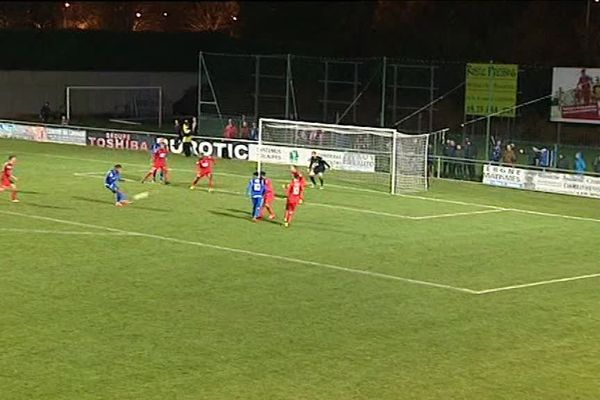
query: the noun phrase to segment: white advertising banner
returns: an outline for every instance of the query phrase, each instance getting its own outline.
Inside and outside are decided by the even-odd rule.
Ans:
[[[596,198],[600,199],[600,177],[596,177],[581,175],[529,170],[516,168],[490,165],[484,165],[483,183],[488,185],[514,188],[544,192],[586,197]]]
[[[321,150],[293,147],[266,145],[262,145],[260,157],[261,162],[274,164],[297,165],[307,165],[311,156],[312,151],[315,151],[336,170],[364,172],[375,172],[375,155],[369,154],[349,152]],[[252,143],[249,147],[248,159],[251,161],[259,161],[259,146]]]
[[[42,142],[62,143],[67,144],[86,145],[86,132],[83,130],[78,130],[66,128],[59,128],[43,126],[25,125],[8,122],[0,122],[0,137],[5,138],[18,139]]]

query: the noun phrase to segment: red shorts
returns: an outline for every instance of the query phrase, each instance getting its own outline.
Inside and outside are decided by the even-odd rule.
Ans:
[[[155,163],[152,168],[154,169],[152,170],[161,170],[166,171],[167,169],[167,168],[166,164],[162,163]]]
[[[12,187],[12,183],[9,178],[3,177],[1,182],[0,185],[3,188],[10,188]]]
[[[197,177],[201,178],[207,176],[212,175],[213,171],[210,169],[201,169],[197,171]]]
[[[288,199],[286,205],[286,210],[292,212],[294,212],[297,207],[299,203],[299,201],[295,199],[293,200]]]
[[[274,201],[275,197],[274,195],[265,195],[264,200],[264,204],[270,205]]]

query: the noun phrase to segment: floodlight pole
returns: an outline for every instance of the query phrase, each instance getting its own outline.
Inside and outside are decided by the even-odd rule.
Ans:
[[[66,89],[66,105],[65,107],[66,111],[66,115],[67,123],[71,124],[70,123],[70,87],[67,86]]]
[[[382,64],[382,82],[381,101],[380,122],[380,126],[383,127],[385,126],[385,119],[386,97],[386,89],[387,81],[386,77],[387,65],[387,57],[383,57]]]
[[[290,97],[290,91],[291,69],[291,55],[287,53],[286,64],[286,75],[285,77],[286,81],[285,98],[285,119],[289,119]]]
[[[201,51],[199,52],[198,63],[198,82],[197,97],[198,95],[197,104],[197,124],[199,125],[201,120],[201,116],[202,94],[202,68],[203,52]]]
[[[490,60],[488,71],[488,102],[487,106],[486,127],[485,157],[486,160],[489,160],[490,145],[491,127],[491,110],[493,91],[493,86],[495,78],[495,72],[493,68],[493,62],[494,61]]]

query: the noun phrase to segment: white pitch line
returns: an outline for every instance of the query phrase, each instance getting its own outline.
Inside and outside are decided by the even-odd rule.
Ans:
[[[423,196],[403,194],[398,194],[395,196],[427,201],[469,206],[515,212],[558,218],[584,221],[600,223],[600,219],[585,217],[581,217],[562,214],[548,213],[539,212],[531,210],[527,210],[514,208],[509,208],[500,206],[454,200],[436,198]],[[63,156],[45,153],[29,152],[21,152],[27,154],[34,154],[57,158],[94,162],[110,163],[110,160],[104,160],[73,157]],[[353,188],[337,185],[330,185],[336,187],[356,191],[365,191],[372,192],[377,194],[389,196],[389,194],[382,192],[368,190],[370,189]],[[238,174],[221,173],[214,173],[217,175],[240,177],[246,177]],[[134,166],[146,166],[141,164],[127,164]],[[175,171],[187,171],[189,170],[175,169],[171,169]]]
[[[550,217],[560,217],[560,218],[573,220],[593,222],[600,223],[600,219],[585,217],[566,215],[534,211],[530,210],[526,210],[511,208],[506,208],[505,211],[509,211],[528,214],[533,215],[545,216]]]
[[[368,276],[414,284],[422,286],[432,287],[471,294],[477,294],[475,290],[432,282],[402,277],[364,270],[346,267],[289,257],[229,247],[222,246],[201,242],[197,242],[179,239],[170,237],[118,229],[99,225],[89,224],[73,221],[22,213],[0,210],[1,214],[17,216],[71,225],[105,230],[135,236],[155,239],[163,241],[168,241],[181,244],[192,245],[222,251],[233,253],[249,255],[257,257],[267,258],[292,263],[312,266],[355,274]]]
[[[449,213],[445,214],[433,215],[410,217],[411,219],[418,220],[426,220],[440,218],[445,218],[461,216],[465,216],[483,214],[495,213],[507,211],[504,209],[489,209],[491,210],[486,210],[466,212]]]
[[[126,233],[114,232],[103,232],[81,231],[68,231],[54,230],[32,229],[6,228],[0,228],[0,233],[4,232],[9,233],[16,233],[39,234],[47,234],[70,235],[89,235],[91,236],[98,235],[107,236],[105,235],[122,236],[130,235]]]
[[[539,286],[572,281],[587,279],[595,278],[600,277],[600,273],[596,273],[594,274],[582,275],[578,276],[563,278],[541,281],[509,286],[489,289],[477,291],[475,294],[479,295],[499,292]]]
[[[324,203],[304,203],[304,205],[321,207],[344,210],[346,211],[353,212],[370,214],[415,221],[442,218],[449,218],[453,217],[492,213],[506,211],[503,209],[498,209],[464,212],[451,213],[434,215],[416,216],[410,216],[399,214],[390,213],[366,209],[355,208],[346,206],[326,204]],[[94,178],[102,178],[101,173],[75,173],[74,175],[83,177]],[[245,195],[241,192],[232,191],[221,189],[214,189],[214,192],[232,194],[241,196]]]

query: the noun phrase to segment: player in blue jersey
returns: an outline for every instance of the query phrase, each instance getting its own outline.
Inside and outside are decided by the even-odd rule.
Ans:
[[[121,176],[121,171],[122,167],[120,164],[116,164],[107,174],[105,178],[105,187],[111,191],[116,197],[116,201],[115,205],[119,207],[126,205],[130,203],[127,199],[126,195],[120,190],[118,186],[118,182],[122,181]]]
[[[266,190],[265,181],[259,176],[258,172],[255,172],[252,179],[249,182],[247,188],[247,192],[252,201],[252,221],[256,222],[260,216]]]

